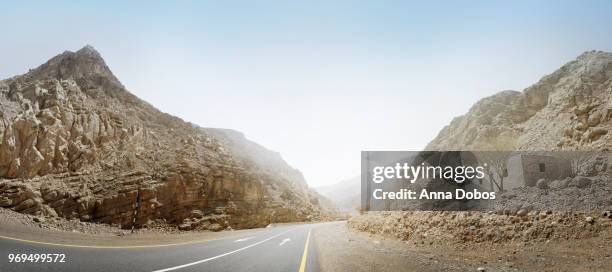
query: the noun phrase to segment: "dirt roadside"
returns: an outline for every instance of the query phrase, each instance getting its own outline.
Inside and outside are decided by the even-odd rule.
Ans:
[[[545,243],[526,245],[521,243],[505,244],[483,243],[469,248],[452,246],[447,244],[406,243],[396,239],[349,230],[345,224],[335,224],[317,228],[314,233],[321,271],[480,271],[524,271],[609,271],[612,266],[612,235],[608,233],[593,238],[567,241],[552,241]]]
[[[261,230],[259,229],[231,230],[217,232],[203,231],[182,231],[162,226],[146,229],[137,229],[133,232],[103,224],[98,224],[58,218],[38,217],[19,213],[6,209],[0,208],[0,236],[31,241],[69,245],[111,247],[121,247],[144,246],[190,243],[243,236]]]

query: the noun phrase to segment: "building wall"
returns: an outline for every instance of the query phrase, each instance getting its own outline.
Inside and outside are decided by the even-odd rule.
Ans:
[[[571,175],[571,163],[568,159],[546,155],[524,154],[514,154],[509,157],[506,164],[508,174],[504,179],[504,189],[510,189],[525,186],[535,186],[538,180],[543,178],[549,181],[562,179]],[[541,171],[540,164],[544,164],[543,171]]]
[[[571,175],[571,162],[567,159],[545,155],[538,155],[522,154],[521,158],[523,177],[523,181],[526,186],[535,186],[538,180],[543,178],[549,181],[554,180],[562,179]],[[544,164],[544,171],[541,171],[540,164]]]
[[[525,182],[524,183],[523,167],[522,163],[521,154],[514,154],[509,157],[506,164],[507,172],[508,175],[503,179],[504,183],[504,189],[507,190],[515,188],[524,186]]]

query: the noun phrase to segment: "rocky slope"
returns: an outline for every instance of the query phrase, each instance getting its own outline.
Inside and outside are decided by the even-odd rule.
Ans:
[[[609,132],[612,124],[612,54],[599,51],[590,51],[583,54],[522,92],[504,91],[479,101],[464,115],[456,118],[447,126],[427,145],[426,150],[489,150],[493,151],[534,150],[562,150],[609,151],[612,146],[612,136]],[[612,207],[612,165],[606,157],[610,154],[594,152],[592,158],[580,165],[576,177],[546,182],[535,187],[520,187],[500,194],[501,199],[495,209],[487,213],[479,212],[373,212],[350,219],[349,227],[361,231],[392,236],[405,240],[418,240],[422,242],[435,243],[439,240],[451,241],[464,245],[470,242],[544,242],[557,239],[582,239],[612,233],[612,217],[610,211]]]
[[[348,224],[351,228],[369,233],[386,235],[408,241],[423,243],[446,243],[458,245],[473,243],[491,242],[496,243],[539,243],[551,240],[558,240],[581,239],[597,237],[604,231],[611,235],[612,223],[608,215],[590,214],[586,215],[567,212],[555,213],[548,211],[533,211],[519,216],[477,212],[434,212],[420,211],[418,212],[384,212],[370,213],[351,219]]]
[[[508,209],[518,211],[521,204],[530,203],[530,209],[542,209],[588,211],[603,209],[612,209],[612,184],[609,180],[612,176],[612,166],[610,154],[596,151],[610,151],[612,147],[612,102],[612,53],[589,50],[522,92],[504,91],[479,101],[464,115],[456,118],[438,134],[436,138],[427,145],[426,150],[492,150],[559,151],[578,150],[591,159],[582,161],[573,178],[562,180],[542,180],[542,186],[517,188],[503,194],[502,201],[495,202],[498,210]]]
[[[320,206],[325,214],[330,215],[338,215],[338,211],[335,205],[325,196],[320,194],[312,188],[309,188],[305,179],[302,173],[288,164],[279,153],[268,149],[261,145],[246,138],[243,133],[231,129],[211,128],[199,128],[203,131],[224,145],[234,157],[236,159],[241,161],[249,171],[263,171],[270,175],[274,175],[280,177],[288,182],[278,184],[279,188],[275,188],[275,192],[282,193],[277,197],[290,198],[294,198],[296,193],[300,196],[307,196],[309,201]]]
[[[566,64],[553,73],[543,78],[537,83],[520,92],[512,91],[504,91],[479,101],[464,115],[456,118],[438,134],[436,138],[427,145],[426,150],[591,150],[609,150],[612,146],[612,135],[608,133],[612,124],[612,53],[597,51],[582,53],[577,59]]]
[[[202,131],[215,138],[227,148],[233,154],[235,158],[244,162],[247,167],[253,170],[260,169],[277,175],[287,180],[291,181],[288,185],[292,186],[291,190],[304,194],[308,193],[308,186],[301,172],[287,164],[283,159],[279,153],[270,150],[254,142],[247,139],[242,132],[229,129],[209,128],[201,128]]]
[[[24,213],[113,224],[123,227],[131,227],[134,220],[137,228],[157,222],[166,222],[184,229],[202,228],[217,230],[228,227],[239,228],[263,226],[272,222],[304,221],[324,218],[326,210],[322,209],[317,196],[311,193],[300,173],[286,165],[280,156],[245,156],[238,154],[232,144],[237,142],[234,136],[214,130],[199,128],[178,118],[162,112],[129,93],[112,73],[98,52],[88,45],[76,52],[66,51],[26,74],[0,81],[0,178],[0,206]],[[276,165],[282,165],[283,169],[278,175]]]

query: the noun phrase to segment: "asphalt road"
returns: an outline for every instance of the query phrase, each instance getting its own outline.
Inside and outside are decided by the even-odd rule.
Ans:
[[[36,243],[0,238],[0,271],[119,271],[267,271],[319,271],[316,253],[313,246],[316,240],[312,230],[327,223],[281,226],[254,230],[241,237],[235,237],[189,244],[151,247],[113,248],[81,247]],[[9,262],[9,254],[65,254],[64,262]]]

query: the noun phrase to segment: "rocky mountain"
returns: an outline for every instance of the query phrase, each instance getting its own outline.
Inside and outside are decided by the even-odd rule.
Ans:
[[[305,194],[308,190],[308,186],[301,172],[287,164],[278,152],[272,151],[255,142],[248,140],[241,132],[229,129],[211,128],[201,128],[201,130],[217,139],[227,147],[230,152],[235,155],[236,158],[246,162],[250,162],[253,164],[246,166],[255,169],[263,169],[275,173],[292,182],[289,185],[293,186],[292,190]]]
[[[462,246],[479,245],[489,242],[497,244],[522,242],[547,244],[553,240],[578,240],[607,236],[612,230],[609,211],[612,207],[612,184],[610,180],[612,169],[608,152],[603,154],[597,151],[609,151],[612,146],[612,136],[609,132],[612,125],[612,54],[599,51],[591,51],[582,54],[559,69],[523,91],[503,91],[480,100],[464,115],[455,118],[426,146],[426,150],[523,151],[578,150],[582,152],[566,152],[566,154],[581,153],[588,159],[580,162],[574,176],[556,180],[541,179],[534,185],[526,185],[500,192],[498,199],[488,212],[472,211],[453,212],[443,211],[412,211],[372,212],[352,218],[348,224],[350,228],[374,234],[382,234],[416,244],[441,244],[449,241]]]
[[[512,151],[516,150],[531,151],[582,151],[563,153],[566,158],[577,164],[570,177],[556,180],[539,179],[537,189],[534,184],[524,184],[503,193],[501,200],[495,203],[497,210],[509,209],[514,210],[540,208],[559,210],[589,211],[607,208],[612,202],[609,196],[612,189],[609,179],[612,169],[609,160],[609,153],[600,153],[612,149],[612,135],[609,131],[612,127],[612,54],[600,51],[590,51],[582,54],[522,92],[504,91],[478,101],[465,115],[455,118],[450,125],[446,126],[425,149],[432,150],[493,150]]]
[[[523,91],[504,91],[478,101],[465,115],[457,117],[438,134],[436,138],[427,145],[426,150],[523,150],[527,149],[538,150],[609,150],[612,146],[612,136],[609,132],[612,125],[612,54],[599,51],[591,51],[582,54],[577,58]]]
[[[359,176],[353,178],[347,179],[332,185],[319,187],[315,189],[327,198],[332,200],[340,211],[344,213],[352,215],[356,215],[361,205],[361,180]]]
[[[112,224],[130,228],[134,220],[137,227],[163,222],[178,225],[182,229],[214,229],[259,227],[274,222],[305,221],[325,218],[327,211],[321,207],[318,196],[310,191],[301,174],[286,164],[279,155],[245,139],[240,133],[226,130],[200,128],[171,115],[162,112],[128,92],[113,74],[100,55],[93,47],[87,46],[75,52],[66,51],[26,74],[0,81],[0,178],[0,206],[25,213]]]
[[[338,212],[336,206],[325,196],[320,194],[315,190],[309,187],[302,173],[288,164],[282,157],[280,153],[270,150],[263,146],[246,138],[243,133],[235,130],[218,128],[199,128],[203,131],[216,139],[226,147],[236,159],[241,161],[251,171],[265,171],[269,175],[276,175],[290,182],[279,184],[283,189],[275,191],[291,195],[296,192],[300,195],[308,196],[311,202],[318,203],[326,214],[335,214]]]
[[[522,92],[507,90],[482,99],[473,105],[466,114],[455,118],[426,146],[425,150],[508,150],[612,150],[612,134],[608,132],[612,126],[612,53],[597,51],[591,51],[584,53]],[[357,189],[353,196],[339,195],[350,191],[351,186],[348,181],[326,188],[320,188],[322,194],[334,200],[339,207],[346,209],[348,203],[359,203],[359,179],[354,182]]]

